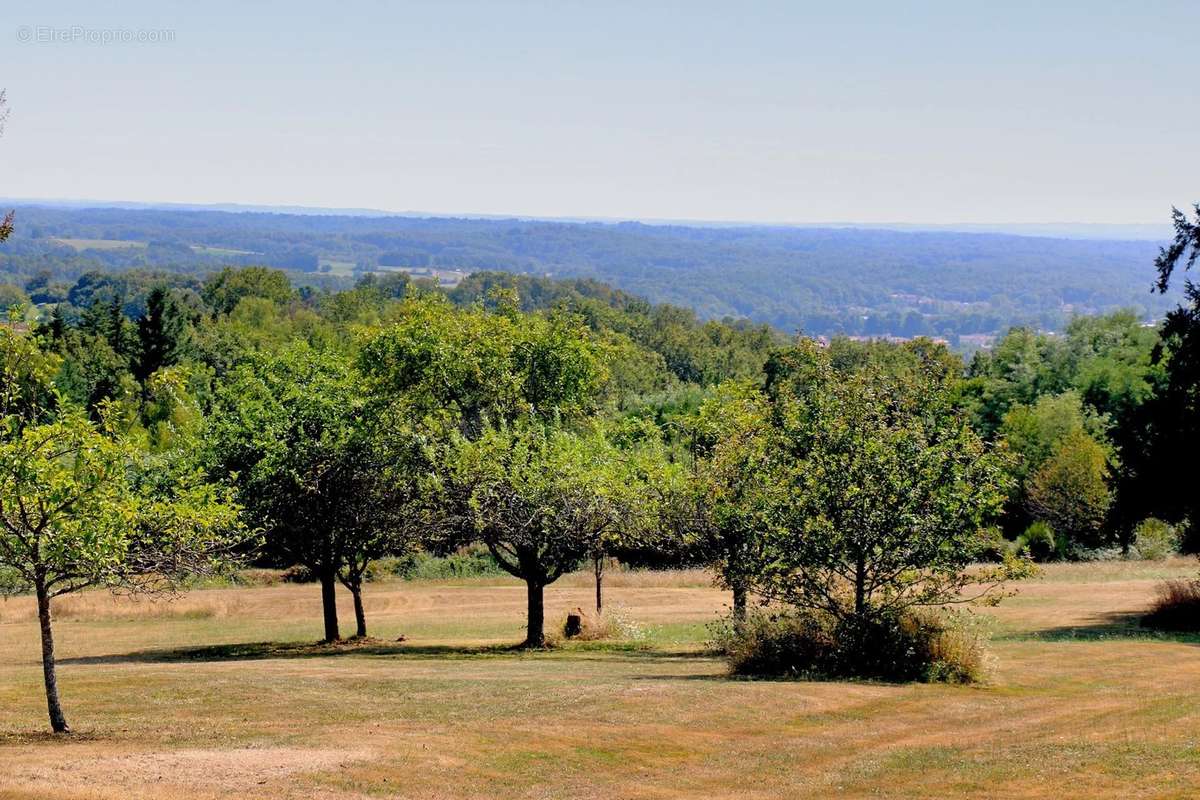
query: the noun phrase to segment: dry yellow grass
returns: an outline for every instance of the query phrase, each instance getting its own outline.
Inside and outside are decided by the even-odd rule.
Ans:
[[[581,646],[535,655],[480,648],[521,638],[524,592],[516,582],[392,583],[368,587],[368,612],[377,640],[358,647],[327,648],[297,644],[317,638],[320,624],[317,591],[311,586],[204,590],[159,607],[91,593],[66,604],[59,627],[64,701],[77,734],[67,741],[45,736],[36,629],[25,597],[0,604],[0,798],[96,800],[123,798],[479,797],[766,798],[782,797],[1179,798],[1200,796],[1200,652],[1195,641],[1130,634],[1126,617],[1144,609],[1159,577],[1195,573],[1195,561],[1164,564],[1072,565],[1051,568],[990,614],[994,635],[992,680],[978,687],[737,681],[726,678],[722,664],[700,652],[705,626],[728,600],[699,576],[614,575],[607,598],[650,629],[646,648]],[[574,576],[547,591],[550,620],[592,600],[587,576]]]

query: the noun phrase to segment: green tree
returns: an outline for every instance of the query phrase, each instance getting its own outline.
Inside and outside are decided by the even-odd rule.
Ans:
[[[1070,434],[1095,426],[1088,423],[1080,397],[1076,392],[1070,391],[1061,394],[1041,396],[1034,404],[1016,406],[1005,415],[1000,432],[1010,449],[1018,458],[1015,468],[1019,479],[1024,480],[1050,458],[1062,440]]]
[[[1002,460],[984,444],[953,405],[953,379],[940,367],[895,373],[872,364],[848,374],[833,370],[827,353],[814,345],[802,343],[792,357],[790,380],[775,387],[782,456],[787,459],[786,494],[779,524],[768,527],[765,564],[756,586],[768,597],[826,611],[838,618],[872,616],[897,612],[915,605],[940,605],[988,595],[1017,569],[1013,562],[990,570],[968,569],[988,545],[984,527],[999,510],[1005,492]]]
[[[187,352],[190,325],[189,321],[166,287],[155,287],[147,296],[145,313],[137,322],[137,338],[138,344],[133,373],[144,387],[152,374],[161,368],[176,365]]]
[[[651,425],[635,423],[616,425],[607,420],[591,424],[603,426],[591,436],[593,451],[592,468],[586,476],[592,523],[584,531],[594,579],[596,614],[603,613],[603,582],[607,563],[615,553],[631,553],[660,552],[674,544],[671,531],[664,530],[660,524],[673,487],[681,484],[680,466],[669,458],[658,429]]]
[[[42,349],[35,338],[22,333],[13,327],[0,325],[0,417],[19,427],[32,422],[41,421],[57,406],[58,399],[52,381],[61,366],[61,358]]]
[[[1065,346],[1060,339],[1044,336],[1028,328],[1014,328],[998,341],[991,352],[979,351],[969,366],[963,392],[972,411],[975,429],[989,439],[1000,426],[1004,416],[1013,406],[1033,403],[1041,395],[1061,393],[1070,387],[1069,361]]]
[[[6,417],[6,433],[0,443],[0,565],[16,572],[35,591],[41,635],[44,684],[51,727],[55,733],[69,732],[57,688],[52,599],[96,585],[150,592],[168,587],[178,575],[210,569],[242,537],[231,498],[202,481],[197,473],[172,469],[162,458],[148,461],[145,454],[125,441],[104,435],[84,415],[67,409],[48,422],[24,426]]]
[[[1183,302],[1168,314],[1161,326],[1153,360],[1162,370],[1153,395],[1128,424],[1128,445],[1122,450],[1124,464],[1121,496],[1125,523],[1150,514],[1186,526],[1184,547],[1194,550],[1200,547],[1200,492],[1196,492],[1195,457],[1200,450],[1200,287],[1191,279],[1183,277]],[[1156,262],[1159,290],[1166,293],[1178,269],[1191,271],[1200,257],[1200,204],[1194,205],[1194,220],[1178,209],[1173,210],[1175,235],[1171,243],[1161,251]]]
[[[357,428],[332,461],[326,479],[332,495],[341,498],[339,510],[331,518],[331,537],[338,543],[341,555],[338,579],[351,594],[355,613],[356,637],[364,639],[368,634],[363,598],[363,585],[371,562],[385,556],[401,556],[413,552],[426,537],[428,521],[426,514],[434,470],[427,438],[422,432],[406,428],[402,420],[389,425],[367,424]]]
[[[202,293],[203,299],[216,316],[231,313],[243,299],[250,297],[261,298],[278,305],[285,305],[296,296],[285,272],[265,267],[248,267],[237,269],[227,267],[205,281]]]
[[[1143,324],[1138,315],[1131,311],[1119,311],[1105,315],[1076,317],[1068,324],[1065,339],[1072,367],[1071,383],[1085,405],[1110,425],[1115,425],[1134,414],[1151,395],[1162,368],[1153,363],[1152,355],[1158,337],[1155,328]]]
[[[5,283],[0,285],[0,313],[7,313],[11,310],[29,306],[30,298],[20,287]]]
[[[534,421],[488,426],[473,441],[457,433],[445,484],[447,490],[457,496],[471,528],[504,570],[527,583],[527,648],[544,646],[544,588],[575,567],[625,521],[626,513],[637,508],[628,502],[630,476],[602,432],[594,428],[578,432]]]
[[[1115,462],[1115,456],[1105,437],[1107,418],[1097,416],[1093,410],[1085,406],[1077,392],[1073,390],[1056,395],[1044,395],[1031,405],[1014,406],[1005,416],[999,434],[1014,457],[1009,463],[1013,479],[1005,512],[1005,526],[1010,533],[1020,532],[1033,520],[1030,516],[1029,488],[1033,477],[1043,465],[1057,453],[1062,443],[1070,436],[1080,433],[1087,435],[1103,448],[1108,461]]]
[[[733,617],[738,625],[745,620],[749,593],[763,565],[768,531],[775,524],[782,506],[779,453],[765,397],[745,383],[722,383],[702,405],[691,425],[692,470],[685,489],[676,495],[669,509],[668,526],[679,531],[691,552],[713,568],[721,585],[732,592]]]
[[[217,390],[209,443],[215,475],[238,486],[253,524],[263,530],[271,553],[308,567],[321,583],[325,640],[340,639],[335,586],[340,581],[353,593],[359,634],[367,633],[360,592],[368,561],[401,548],[415,532],[411,512],[419,497],[419,466],[423,451],[416,435],[379,425],[367,410],[361,379],[347,353],[312,348],[300,341],[277,355],[262,355],[237,369]]]
[[[1109,474],[1107,452],[1082,430],[1076,429],[1068,433],[1061,441],[1053,454],[1031,477],[1027,492],[1029,508],[1033,516],[1048,523],[1056,533],[1067,538],[1069,542],[1087,547],[1095,547],[1104,543],[1102,532],[1112,497],[1107,482]]]
[[[509,307],[493,313],[480,308],[456,309],[439,296],[408,297],[400,309],[398,322],[367,339],[360,358],[361,369],[372,378],[372,392],[383,402],[401,401],[416,415],[433,414],[457,426],[469,439],[479,434],[487,421],[494,423],[527,415],[575,415],[592,411],[607,377],[601,346],[577,317],[564,313],[522,315]]]

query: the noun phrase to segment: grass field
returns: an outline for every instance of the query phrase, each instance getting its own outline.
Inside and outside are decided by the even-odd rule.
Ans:
[[[52,240],[73,248],[78,251],[93,250],[145,249],[148,245],[144,242],[131,240],[57,238]]]
[[[319,266],[322,268],[328,267],[328,270],[331,274],[343,276],[351,276],[354,274],[355,262],[351,261],[332,259],[323,257],[319,259]]]
[[[987,684],[972,687],[732,680],[702,649],[706,626],[728,600],[697,573],[615,574],[607,599],[645,627],[645,641],[521,654],[496,647],[522,638],[524,590],[516,582],[388,583],[368,587],[368,612],[377,640],[360,646],[314,647],[320,628],[318,592],[312,585],[202,590],[168,604],[137,603],[96,593],[62,601],[59,614],[60,686],[75,735],[62,740],[47,736],[32,599],[20,597],[0,604],[0,798],[234,798],[257,797],[773,798],[777,797],[1184,798],[1200,796],[1200,639],[1157,637],[1138,631],[1131,620],[1151,599],[1156,579],[1195,573],[1195,561],[1052,566],[999,607],[983,611],[994,661]],[[547,591],[548,620],[590,600],[586,575],[571,575]]]
[[[222,257],[228,256],[251,255],[256,255],[255,251],[202,245],[191,245],[190,247],[194,252]]]

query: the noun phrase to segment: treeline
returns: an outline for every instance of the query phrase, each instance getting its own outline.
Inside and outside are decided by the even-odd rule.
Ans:
[[[1150,293],[1142,267],[1155,253],[1150,243],[1061,240],[1000,235],[755,227],[701,228],[678,226],[430,218],[325,216],[173,210],[21,208],[17,234],[0,249],[0,269],[5,281],[18,287],[49,270],[51,283],[72,282],[85,272],[145,269],[196,274],[227,265],[264,265],[285,269],[297,284],[346,289],[363,272],[396,267],[508,272],[565,279],[592,278],[653,300],[693,308],[703,319],[744,318],[814,335],[932,336],[945,338],[1000,333],[1014,324],[1059,331],[1071,316],[1131,308],[1145,318],[1159,318],[1171,303]]]
[[[1156,330],[1129,312],[1075,320],[1061,338],[1018,329],[969,363],[929,338],[902,343],[782,339],[768,328],[709,322],[590,283],[480,274],[449,293],[395,276],[369,276],[347,291],[296,290],[279,270],[224,269],[199,282],[143,273],[90,280],[75,295],[29,319],[18,309],[2,332],[4,434],[0,446],[0,584],[37,597],[51,726],[65,731],[53,664],[52,598],[93,585],[155,591],[188,574],[240,561],[303,566],[321,585],[326,640],[342,636],[334,599],[339,583],[354,597],[356,635],[369,633],[361,594],[372,562],[380,557],[479,545],[527,587],[527,647],[545,644],[544,590],[564,573],[590,563],[601,610],[604,567],[614,556],[636,563],[708,565],[733,596],[728,649],[736,669],[908,679],[969,680],[974,668],[955,657],[946,621],[919,610],[1001,595],[1005,581],[1028,573],[1029,559],[1161,556],[1184,544],[1198,517],[1189,461],[1198,443],[1200,292]],[[1180,246],[1159,258],[1162,285],[1195,241],[1198,228],[1179,218]],[[790,612],[765,618],[751,608],[752,597]]]

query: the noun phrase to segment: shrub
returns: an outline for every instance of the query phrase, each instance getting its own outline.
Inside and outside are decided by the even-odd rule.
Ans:
[[[1010,551],[1011,543],[1005,538],[1002,529],[993,526],[980,530],[978,550],[976,557],[980,562],[1001,563],[1005,560],[1006,554]]]
[[[440,580],[507,575],[484,545],[472,545],[445,556],[437,556],[422,551],[403,557],[381,561],[379,570],[385,569],[406,580]]]
[[[836,646],[830,617],[814,612],[769,613],[771,612],[750,612],[739,625],[730,617],[715,625],[712,648],[728,660],[731,672],[736,675],[788,677],[820,677]]]
[[[288,583],[311,583],[317,580],[316,575],[307,567],[303,565],[293,565],[283,571],[280,577],[283,582]]]
[[[189,590],[209,588],[242,587],[262,587],[279,585],[284,579],[284,570],[268,568],[228,568],[209,574],[188,576],[182,580],[181,587]]]
[[[1195,632],[1200,630],[1200,579],[1177,579],[1165,581],[1158,586],[1156,598],[1149,613],[1142,620],[1144,626],[1162,630]]]
[[[1096,562],[1119,561],[1126,558],[1120,547],[1089,548],[1081,545],[1072,543],[1068,544],[1060,542],[1063,546],[1060,555],[1066,560],[1080,562]]]
[[[1035,521],[1016,539],[1016,547],[1018,551],[1026,550],[1032,559],[1039,562],[1051,560],[1060,556],[1060,543],[1050,525],[1042,521]]]
[[[1167,558],[1177,553],[1180,545],[1180,537],[1176,528],[1161,520],[1154,518],[1146,518],[1135,528],[1133,548],[1137,558],[1152,560],[1159,560]]]
[[[412,566],[412,556],[388,556],[370,561],[364,571],[362,577],[363,582],[368,583],[381,581],[401,575]]]
[[[837,618],[820,611],[789,611],[780,613],[752,613],[740,626],[725,620],[715,631],[714,647],[727,657],[733,674],[764,677],[789,677],[819,679],[860,678],[902,682],[913,681],[967,683],[982,679],[985,653],[979,634],[949,616],[918,612]]]

